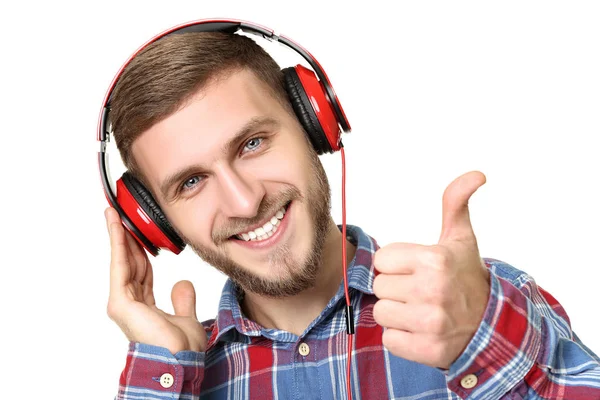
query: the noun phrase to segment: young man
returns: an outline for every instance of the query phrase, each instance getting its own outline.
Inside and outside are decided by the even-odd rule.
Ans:
[[[126,167],[151,193],[176,233],[204,260],[229,276],[216,319],[201,323],[196,319],[194,287],[187,281],[178,282],[171,293],[175,316],[156,308],[152,290],[152,267],[146,254],[121,225],[117,212],[110,207],[105,213],[111,241],[111,282],[107,314],[119,325],[131,343],[117,398],[285,399],[346,398],[347,343],[342,278],[342,234],[330,215],[330,190],[324,170],[286,95],[280,68],[261,47],[245,36],[222,33],[186,33],[161,38],[138,54],[120,76],[112,96],[110,118],[114,135]],[[396,243],[379,249],[375,241],[358,227],[348,226],[346,259],[355,323],[351,386],[355,399],[513,399],[519,398],[568,399],[600,399],[600,361],[572,332],[564,309],[526,274],[498,260],[481,259],[469,218],[468,199],[485,181],[485,176],[475,170],[456,179],[444,192],[442,232],[437,246]]]

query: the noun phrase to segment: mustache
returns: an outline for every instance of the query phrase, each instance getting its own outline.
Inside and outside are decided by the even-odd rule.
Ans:
[[[249,227],[262,222],[269,216],[274,215],[278,210],[291,201],[296,200],[301,200],[303,197],[298,189],[294,187],[289,187],[276,194],[264,197],[261,202],[254,217],[250,218],[229,218],[225,224],[212,232],[211,236],[214,243],[219,245],[229,239],[230,237],[239,233],[249,231]]]

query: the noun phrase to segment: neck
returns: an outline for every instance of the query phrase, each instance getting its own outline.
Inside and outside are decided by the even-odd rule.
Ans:
[[[336,293],[343,278],[343,267],[340,255],[342,251],[342,234],[332,219],[324,244],[319,271],[314,286],[296,295],[283,298],[272,298],[261,296],[251,292],[246,292],[241,306],[244,313],[248,318],[267,328],[277,329],[301,335],[312,321],[321,313],[329,301]],[[356,247],[346,240],[346,258],[348,266],[354,257],[356,249]]]

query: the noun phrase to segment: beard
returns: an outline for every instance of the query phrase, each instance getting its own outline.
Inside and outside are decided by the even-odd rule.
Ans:
[[[246,291],[272,298],[280,298],[295,295],[314,286],[321,264],[321,258],[323,247],[330,225],[331,191],[325,172],[316,153],[310,149],[310,180],[306,195],[302,195],[297,188],[290,186],[277,194],[265,196],[260,203],[256,216],[250,219],[244,218],[229,218],[227,225],[212,233],[213,242],[218,246],[231,239],[231,236],[242,231],[247,227],[263,221],[293,200],[304,204],[314,229],[308,253],[301,259],[295,258],[288,242],[277,245],[268,256],[269,274],[270,278],[266,278],[250,271],[231,259],[223,249],[215,250],[190,240],[180,234],[183,239],[199,257],[229,277],[238,288],[241,295]]]

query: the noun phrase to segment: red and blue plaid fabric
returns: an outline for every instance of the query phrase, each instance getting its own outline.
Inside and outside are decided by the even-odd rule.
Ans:
[[[553,297],[538,286],[530,276],[499,260],[483,258],[491,273],[491,295],[481,324],[465,350],[446,372],[394,356],[382,346],[382,327],[375,323],[372,312],[376,299],[372,289],[374,275],[373,256],[378,247],[375,241],[357,227],[348,225],[347,230],[350,240],[357,245],[356,255],[348,270],[356,329],[352,359],[352,397],[357,400],[396,399],[411,400],[456,399],[535,399],[600,400],[600,359],[578,339],[571,329],[569,319],[563,308]],[[346,399],[347,338],[344,315],[345,298],[342,285],[321,313],[300,336],[276,329],[265,329],[244,317],[240,309],[233,284],[228,280],[223,291],[217,318],[203,323],[209,337],[207,352],[182,351],[174,355],[164,348],[131,342],[116,398],[124,400],[145,399]],[[468,390],[462,386],[460,380],[471,373],[476,377],[476,385]],[[166,373],[172,374],[174,383],[166,389],[160,383],[160,377]]]

